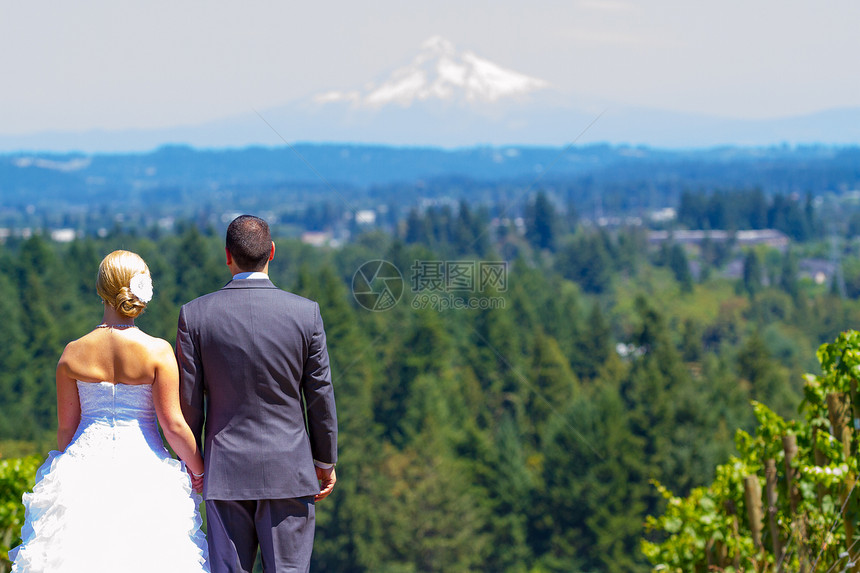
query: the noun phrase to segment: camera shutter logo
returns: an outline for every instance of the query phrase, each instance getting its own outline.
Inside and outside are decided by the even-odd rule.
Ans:
[[[352,290],[355,301],[364,308],[373,311],[385,311],[395,306],[402,296],[404,288],[402,275],[396,266],[386,260],[373,260],[362,264],[354,274],[352,282]]]

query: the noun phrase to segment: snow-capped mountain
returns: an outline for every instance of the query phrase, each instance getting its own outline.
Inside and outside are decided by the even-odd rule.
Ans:
[[[572,108],[570,100],[545,81],[494,63],[470,51],[460,51],[448,40],[435,35],[423,43],[417,54],[409,63],[357,88],[327,91],[267,112],[273,126],[287,126],[290,132],[281,134],[286,140],[358,142],[378,144],[456,146],[513,142],[531,144],[564,144],[569,135],[590,119],[588,114]],[[556,132],[548,137],[547,128]]]
[[[406,108],[419,101],[438,100],[449,102],[466,102],[472,104],[492,103],[509,98],[517,98],[549,87],[547,82],[503,67],[480,57],[470,51],[459,53],[451,42],[439,36],[435,36],[424,42],[419,53],[410,64],[395,70],[379,84],[372,82],[360,90],[330,91],[313,96],[313,101],[320,104],[339,102],[348,102],[358,107],[379,108],[392,104]]]

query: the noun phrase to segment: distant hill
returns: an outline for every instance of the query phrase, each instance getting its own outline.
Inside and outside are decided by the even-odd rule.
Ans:
[[[748,148],[727,147],[693,151],[674,151],[642,147],[595,145],[563,147],[469,147],[450,150],[430,147],[304,144],[287,146],[216,150],[202,150],[184,146],[168,146],[149,153],[115,154],[79,154],[19,153],[0,155],[0,206],[11,207],[32,204],[82,204],[118,201],[207,201],[226,189],[247,195],[270,193],[272,189],[315,190],[307,199],[334,193],[372,195],[384,186],[399,186],[399,196],[408,193],[416,197],[454,192],[456,180],[474,182],[464,188],[504,186],[523,188],[549,186],[590,189],[592,194],[610,190],[617,195],[652,195],[651,203],[665,203],[662,197],[676,195],[682,190],[761,187],[766,193],[819,193],[860,189],[860,148],[831,146]]]

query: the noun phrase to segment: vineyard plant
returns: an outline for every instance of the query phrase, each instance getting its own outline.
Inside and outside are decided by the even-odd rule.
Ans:
[[[758,423],[754,435],[739,429],[735,437],[738,454],[717,468],[715,480],[707,487],[694,488],[687,497],[677,497],[658,482],[653,482],[668,502],[664,514],[647,518],[642,550],[657,571],[688,572],[723,571],[860,571],[860,505],[857,485],[860,406],[857,383],[860,378],[860,331],[845,331],[832,343],[822,345],[817,352],[823,374],[806,376],[805,395],[798,420],[786,421],[762,403],[752,402]]]

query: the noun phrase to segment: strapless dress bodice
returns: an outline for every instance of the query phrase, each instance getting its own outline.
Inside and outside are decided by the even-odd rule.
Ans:
[[[170,457],[164,446],[158,428],[156,414],[152,398],[152,385],[138,385],[104,382],[95,383],[78,381],[77,385],[81,409],[81,419],[75,435],[66,450],[69,455],[76,456],[86,453],[92,460],[93,445],[100,442],[104,445],[99,457],[107,463],[116,462],[119,457],[144,454],[144,450],[149,450],[162,460]]]
[[[109,424],[114,423],[135,422],[155,423],[156,415],[152,399],[152,384],[131,385],[119,383],[102,382],[94,383],[77,381],[77,386],[80,400],[82,420],[101,421]]]

